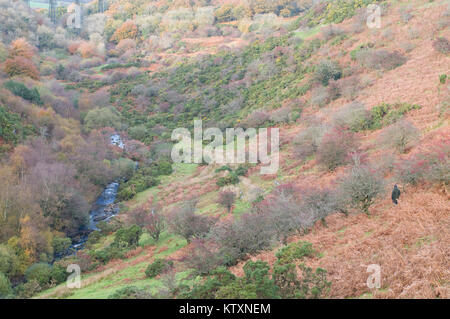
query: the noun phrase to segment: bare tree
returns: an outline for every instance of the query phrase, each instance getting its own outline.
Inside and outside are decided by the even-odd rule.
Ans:
[[[236,194],[232,191],[223,191],[219,193],[218,203],[223,206],[226,207],[229,213],[231,212],[231,209],[234,203],[236,198]]]

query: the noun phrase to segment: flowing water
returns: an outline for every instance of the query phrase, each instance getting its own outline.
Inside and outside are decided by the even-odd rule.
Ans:
[[[119,186],[119,182],[115,181],[107,185],[103,191],[97,198],[95,202],[92,206],[89,215],[89,223],[87,228],[80,237],[80,239],[73,244],[68,251],[76,251],[82,249],[88,238],[89,233],[93,231],[98,230],[97,224],[102,221],[107,221],[119,213],[118,205],[114,204],[117,194]],[[115,134],[110,137],[110,143],[123,149],[124,148],[124,144],[119,134]]]

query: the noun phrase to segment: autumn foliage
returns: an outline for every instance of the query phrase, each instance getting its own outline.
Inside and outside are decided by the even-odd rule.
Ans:
[[[11,58],[20,57],[18,56],[23,57],[27,59],[32,59],[35,55],[36,48],[35,48],[30,44],[23,38],[20,38],[12,42],[9,51],[9,57]]]
[[[114,33],[111,38],[111,40],[116,42],[117,43],[124,39],[135,39],[138,35],[138,29],[134,22],[130,20],[129,20],[125,22],[114,32]]]
[[[15,76],[27,76],[34,79],[39,79],[39,73],[38,69],[32,60],[35,55],[35,48],[28,43],[24,38],[20,38],[14,41],[13,41],[9,49],[8,55],[8,59],[4,62],[4,70],[10,77]]]
[[[5,72],[11,77],[16,76],[27,76],[34,79],[39,79],[39,72],[36,66],[32,62],[32,61],[22,57],[17,57],[13,59],[7,59],[5,62]]]

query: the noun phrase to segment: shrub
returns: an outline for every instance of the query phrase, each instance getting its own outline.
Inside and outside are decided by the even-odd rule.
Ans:
[[[291,108],[287,107],[282,107],[275,110],[271,113],[271,120],[275,123],[287,123],[291,120],[291,116],[292,112]]]
[[[380,142],[387,147],[393,147],[397,152],[403,153],[409,148],[413,146],[417,142],[420,135],[419,131],[413,124],[406,120],[402,120],[386,128],[380,135]]]
[[[329,189],[309,188],[301,190],[301,201],[300,208],[305,215],[310,217],[313,222],[320,220],[325,224],[325,218],[332,213],[336,212],[339,207],[339,201],[335,193]]]
[[[331,98],[330,93],[327,87],[323,86],[318,86],[314,88],[313,88],[311,92],[311,97],[310,101],[311,105],[315,106],[322,107],[326,105],[331,102]]]
[[[121,40],[126,39],[136,39],[138,35],[138,29],[134,22],[130,20],[129,20],[125,22],[120,26],[120,27],[116,29],[110,40],[115,42],[119,44]]]
[[[153,295],[148,291],[146,289],[140,288],[133,286],[126,286],[128,287],[121,288],[117,290],[109,296],[108,295],[108,299],[154,299]]]
[[[334,117],[333,121],[335,125],[343,128],[347,128],[354,132],[356,132],[369,129],[371,122],[371,112],[366,109],[363,103],[354,102],[347,105],[338,112]]]
[[[397,168],[397,177],[404,183],[415,185],[424,182],[439,183],[443,185],[448,185],[450,178],[449,179],[450,165],[449,157],[450,151],[448,144],[437,145],[435,150],[428,151],[427,153],[419,153],[401,162]]]
[[[103,249],[99,250],[98,250],[92,253],[92,257],[93,257],[98,261],[104,264],[113,259],[121,259],[125,257],[125,253],[127,249],[123,247],[119,247],[115,245],[111,245]]]
[[[219,177],[217,180],[216,184],[220,187],[221,187],[232,184],[232,185],[237,184],[240,182],[238,175],[234,172],[233,172],[224,177]]]
[[[4,63],[4,69],[7,75],[11,77],[16,76],[27,76],[33,79],[39,79],[39,72],[38,68],[34,65],[32,61],[21,56],[18,56],[10,59],[7,59]]]
[[[121,40],[120,41],[116,47],[116,50],[123,54],[124,53],[127,51],[136,49],[136,41],[130,38],[126,38]]]
[[[276,192],[262,201],[259,205],[259,215],[264,216],[270,226],[271,230],[276,237],[284,243],[286,243],[288,236],[294,231],[300,231],[312,225],[312,220],[308,218],[309,216],[305,215],[301,209],[298,201],[294,194],[284,190],[276,191]]]
[[[226,265],[234,265],[238,259],[242,258],[247,254],[255,253],[265,248],[269,247],[273,240],[274,232],[266,215],[264,214],[245,213],[239,220],[222,222],[211,229],[210,238],[216,242],[219,248],[219,254],[222,258],[222,263]]]
[[[11,284],[8,278],[1,271],[0,273],[0,299],[6,298],[12,294],[12,291]]]
[[[445,74],[441,74],[439,77],[439,81],[441,84],[445,84],[448,76]]]
[[[382,177],[378,173],[373,171],[368,167],[356,164],[348,175],[344,177],[339,186],[340,188],[341,196],[349,207],[358,209],[367,214],[369,208],[384,188]]]
[[[340,128],[334,128],[326,133],[323,137],[317,151],[317,160],[319,164],[323,166],[328,170],[333,171],[338,167],[347,163],[348,161],[348,153],[356,148],[356,141],[353,133],[347,130]]]
[[[267,112],[263,110],[255,110],[246,118],[245,123],[246,127],[250,127],[255,128],[259,127],[265,124],[266,122],[270,120],[270,114]]]
[[[24,128],[21,122],[21,118],[18,114],[11,112],[4,108],[5,107],[0,106],[0,135],[3,141],[7,143],[11,143],[15,145],[20,141],[23,137]]]
[[[18,56],[23,57],[27,59],[31,59],[35,56],[36,48],[29,44],[25,38],[19,38],[13,41],[12,40],[9,50],[9,56],[13,58]]]
[[[295,136],[293,141],[295,149],[295,154],[301,158],[304,159],[312,155],[316,152],[318,148],[323,135],[324,135],[326,129],[324,126],[314,125],[309,127]]]
[[[4,86],[14,94],[23,98],[24,99],[36,104],[41,105],[43,104],[39,93],[37,89],[38,88],[29,89],[22,83],[10,80],[4,83]]]
[[[234,6],[231,4],[225,4],[215,10],[214,14],[217,21],[218,22],[226,22],[230,21],[235,20],[235,19],[233,15]]]
[[[147,278],[153,278],[161,274],[166,271],[170,270],[173,266],[173,261],[169,260],[161,259],[156,259],[153,263],[148,266],[145,272]]]
[[[297,275],[295,264],[276,264],[271,275],[269,274],[270,267],[267,262],[258,261],[249,261],[243,266],[244,273],[244,277],[236,277],[224,267],[219,267],[203,282],[199,284],[194,284],[193,288],[189,291],[184,292],[180,297],[184,298],[205,299],[210,299],[214,298],[219,299],[231,299],[282,298],[319,298],[331,284],[326,279],[326,271],[318,267],[314,273],[311,268],[300,265],[299,268],[301,272],[300,276]]]
[[[63,266],[58,264],[54,264],[51,270],[50,276],[50,280],[52,284],[58,284],[63,282],[67,280],[68,274],[66,270]]]
[[[342,70],[338,63],[334,61],[328,60],[322,60],[316,67],[315,73],[314,76],[317,81],[321,83],[326,87],[331,79],[335,80],[339,79],[342,75]]]
[[[361,89],[362,89],[367,85],[363,83],[362,83],[358,75],[352,75],[354,76],[350,76],[343,78],[341,78],[338,82],[340,94],[344,97],[351,100],[355,99],[358,95]]]
[[[298,266],[301,272],[300,280],[297,274],[295,264],[279,264],[274,266],[272,278],[274,283],[279,289],[280,298],[309,299],[316,299],[321,297],[326,290],[330,287],[331,282],[327,281],[327,271],[321,268],[317,268],[313,273],[313,269],[302,264]]]
[[[212,271],[210,276],[202,283],[198,284],[194,284],[191,290],[186,292],[180,296],[181,298],[192,299],[212,299],[216,297],[216,294],[220,288],[228,285],[234,282],[236,278],[226,267],[219,267]]]
[[[221,167],[216,169],[215,172],[218,173],[223,171],[227,171],[231,172],[233,171],[232,168],[227,165],[223,165],[225,166],[221,166]]]
[[[194,238],[201,238],[206,236],[210,229],[215,223],[216,219],[211,217],[196,215],[195,212],[196,206],[196,202],[192,201],[186,202],[180,207],[172,211],[169,217],[169,225],[172,231],[176,234],[181,236],[186,239],[188,243]]]
[[[137,193],[132,187],[126,187],[119,191],[117,195],[117,199],[120,201],[126,201],[131,199],[135,197]]]
[[[143,125],[138,125],[130,128],[129,127],[129,131],[128,131],[131,138],[142,141],[147,137],[147,132],[148,134],[146,127]]]
[[[25,299],[26,298],[30,298],[41,291],[43,289],[42,288],[39,283],[35,280],[32,280],[25,283],[18,285],[14,290],[17,297]]]
[[[222,258],[217,252],[217,248],[214,242],[208,241],[201,239],[194,239],[188,249],[180,260],[185,266],[189,268],[194,269],[195,273],[199,275],[207,275],[222,263]]]
[[[114,243],[120,247],[124,246],[126,247],[131,246],[135,246],[138,244],[141,233],[142,235],[142,230],[139,226],[135,225],[130,226],[122,228],[117,231],[115,235],[114,242]]]
[[[67,251],[70,247],[72,243],[72,241],[70,238],[64,237],[54,237],[53,242],[52,240],[52,245],[54,252],[55,255],[61,254]]]
[[[14,251],[10,246],[4,244],[0,244],[0,272],[9,277],[17,276],[20,272],[20,261],[18,257]]]
[[[330,25],[323,27],[321,31],[321,34],[325,41],[328,41],[333,38],[344,34],[344,32],[342,29],[335,25],[330,24]]]
[[[120,127],[120,120],[118,112],[114,109],[105,107],[103,108],[99,108],[92,110],[88,112],[85,118],[85,125],[89,130],[94,129],[98,129],[106,127],[111,127],[116,128]]]
[[[283,247],[277,251],[276,255],[278,264],[282,264],[293,263],[294,261],[301,260],[305,257],[313,256],[315,254],[315,250],[313,248],[311,243],[307,242],[300,241],[295,243],[291,243],[288,245]]]
[[[391,52],[386,50],[365,49],[356,53],[356,59],[360,61],[363,65],[369,68],[376,69],[380,69],[389,70],[394,69],[404,64],[408,59],[396,51]]]
[[[25,275],[27,281],[31,281],[35,280],[36,281],[42,286],[48,284],[51,278],[52,267],[49,264],[45,263],[36,263],[31,266],[26,270]]]
[[[238,176],[245,176],[247,174],[248,170],[248,168],[244,165],[239,165],[237,169],[235,170],[235,174]]]
[[[376,106],[371,109],[371,118],[370,125],[369,129],[373,130],[381,128],[387,125],[393,124],[399,119],[406,113],[411,110],[422,108],[420,105],[415,105],[407,103],[400,103],[392,104],[382,103]]]
[[[433,41],[433,48],[437,51],[443,54],[449,54],[450,52],[450,41],[447,39],[443,37],[440,37]]]
[[[278,288],[270,277],[269,274],[270,267],[267,262],[259,261],[248,261],[243,267],[245,275],[244,277],[238,278],[231,282],[227,285],[220,288],[215,295],[215,298],[222,299],[251,299],[264,298],[268,299],[279,298],[278,292]]]
[[[160,207],[157,205],[152,207],[140,207],[133,210],[128,214],[129,219],[132,224],[138,225],[144,228],[148,233],[155,241],[159,240],[160,235],[165,228],[165,220],[163,216],[159,213]]]
[[[228,212],[231,212],[231,209],[235,201],[236,197],[236,196],[235,192],[231,191],[223,191],[219,193],[218,203],[226,208],[227,208]]]

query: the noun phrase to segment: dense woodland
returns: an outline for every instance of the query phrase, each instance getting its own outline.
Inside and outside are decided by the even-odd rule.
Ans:
[[[47,9],[29,7],[26,1],[0,0],[0,217],[0,298],[73,297],[74,292],[64,288],[67,265],[75,263],[94,281],[115,276],[104,272],[109,262],[143,257],[139,271],[127,264],[135,284],[121,285],[99,297],[122,298],[297,298],[354,297],[348,292],[338,294],[339,286],[318,261],[323,255],[317,245],[301,237],[328,228],[329,216],[377,218],[371,215],[375,205],[379,210],[383,198],[388,198],[394,181],[403,187],[448,196],[450,144],[448,126],[449,111],[450,7],[445,1],[398,1],[355,0],[335,1],[290,0],[193,0],[108,0],[105,12],[99,12],[97,0],[83,4],[83,28],[73,30],[66,24],[72,8],[57,7],[55,22],[49,18]],[[193,128],[194,119],[202,119],[204,127],[278,127],[282,130],[280,155],[283,167],[277,176],[256,177],[257,164],[216,166],[204,163],[193,168],[173,164],[170,158],[172,130],[180,127]],[[415,61],[426,39],[432,56],[440,65],[431,71],[434,77],[429,99],[417,101],[399,90],[395,98],[383,100],[368,97],[360,92],[376,92],[378,81]],[[121,181],[117,198],[121,213],[110,221],[101,223],[96,231],[88,233],[89,213],[97,195],[112,181]],[[440,284],[429,283],[430,296],[449,298],[448,274],[444,262],[435,262]],[[374,31],[366,27],[368,4],[377,4],[389,25]],[[425,10],[438,15],[423,28],[417,22]],[[83,236],[89,234],[85,248],[76,252],[70,247]],[[112,134],[120,134],[125,144],[123,149],[109,142]],[[440,223],[448,223],[449,203],[440,208]],[[178,191],[184,181],[196,181],[200,186],[185,185],[193,193]],[[434,119],[422,125],[422,111]],[[271,251],[272,258],[252,258]],[[402,297],[400,287],[389,297]],[[448,227],[441,244],[449,240]]]

